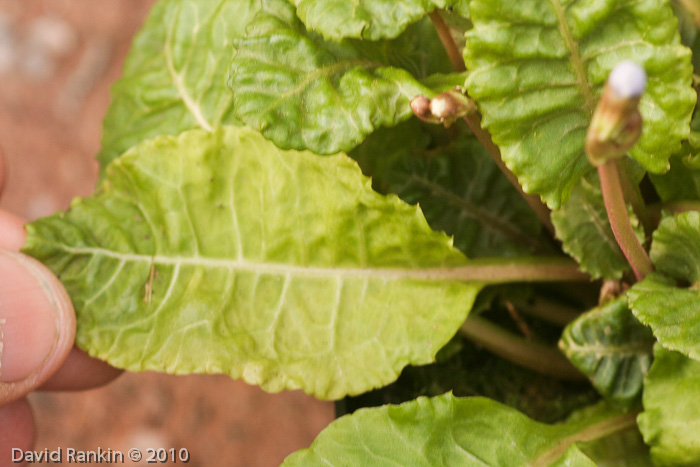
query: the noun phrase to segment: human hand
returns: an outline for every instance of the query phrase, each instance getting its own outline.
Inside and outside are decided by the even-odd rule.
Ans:
[[[29,257],[18,253],[25,240],[24,222],[19,218],[0,209],[0,466],[11,465],[12,448],[30,450],[34,442],[34,423],[30,406],[24,396],[35,390],[77,390],[93,388],[105,384],[118,376],[121,371],[91,357],[73,346],[76,324],[74,311],[70,299],[58,279],[44,265]],[[3,156],[0,151],[0,196],[2,192],[5,173]]]

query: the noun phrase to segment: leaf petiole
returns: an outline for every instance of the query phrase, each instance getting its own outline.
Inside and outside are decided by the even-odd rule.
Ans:
[[[454,69],[458,72],[466,71],[466,67],[461,53],[455,42],[447,25],[441,16],[439,10],[437,9],[428,14],[439,37]]]
[[[470,316],[460,328],[460,334],[471,341],[482,346],[497,355],[519,365],[535,371],[562,379],[575,381],[584,380],[585,376],[576,369],[557,348],[552,347],[522,338],[498,326],[483,318],[476,316]]]
[[[637,280],[641,281],[645,276],[653,271],[653,266],[649,257],[636,235],[630,221],[621,185],[618,163],[616,159],[611,159],[598,166],[598,170],[605,207],[615,238],[623,253],[632,268]]]
[[[516,177],[508,168],[503,161],[501,157],[500,149],[494,144],[490,134],[486,129],[482,128],[480,117],[475,113],[463,117],[477,139],[487,150],[492,159],[501,171],[521,195],[537,216],[543,226],[552,234],[554,234],[554,227],[550,217],[551,213],[547,206],[544,205],[538,196],[525,193],[522,188]]]

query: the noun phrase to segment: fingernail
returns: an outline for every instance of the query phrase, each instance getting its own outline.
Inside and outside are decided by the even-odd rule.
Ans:
[[[18,254],[0,251],[0,382],[13,382],[20,381],[39,371],[55,349],[58,339],[58,306],[53,295],[51,284],[38,267],[29,260]]]

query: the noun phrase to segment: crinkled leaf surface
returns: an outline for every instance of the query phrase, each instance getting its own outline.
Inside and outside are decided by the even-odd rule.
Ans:
[[[591,116],[607,76],[614,65],[623,60],[632,60],[643,66],[649,77],[647,90],[640,103],[644,124],[643,136],[630,154],[648,170],[659,174],[668,169],[668,157],[679,148],[681,140],[688,135],[688,124],[696,98],[691,86],[692,67],[689,50],[680,45],[676,18],[665,0],[604,0],[593,2],[579,2],[571,0],[527,0],[515,2],[503,0],[472,0],[470,10],[474,29],[468,31],[464,55],[469,73],[466,84],[470,96],[477,101],[486,127],[501,150],[504,161],[517,176],[526,192],[539,194],[551,208],[556,208],[566,201],[577,180],[591,168],[584,153],[584,139]]]
[[[666,348],[679,351],[693,359],[700,359],[700,212],[687,212],[682,214],[664,219],[655,233],[650,254],[657,272],[651,274],[628,291],[630,306],[637,318],[643,323],[650,326],[655,336]],[[675,280],[690,284],[689,287],[679,287]]]
[[[338,466],[357,465],[390,466],[403,465],[433,467],[443,466],[540,467],[560,465],[583,466],[595,465],[577,449],[571,449],[574,443],[591,440],[636,424],[634,415],[608,411],[577,422],[552,425],[535,422],[513,409],[486,398],[456,398],[448,393],[431,399],[423,397],[400,405],[358,410],[352,415],[347,415],[331,423],[317,438],[309,448],[293,454],[286,459],[282,466]]]
[[[315,34],[307,32],[294,14],[294,7],[283,0],[263,0],[266,7],[249,27],[249,37],[235,41],[235,52],[231,67],[229,85],[233,93],[235,115],[247,124],[259,130],[281,148],[308,149],[318,154],[329,154],[354,148],[369,134],[380,126],[392,126],[411,117],[410,100],[418,94],[430,95],[463,83],[464,74],[453,74],[446,77],[427,79],[434,73],[450,73],[449,62],[428,19],[411,26],[402,36],[390,41],[373,42],[349,39],[338,42],[325,42]]]
[[[220,124],[238,124],[231,111],[233,99],[226,85],[226,77],[230,63],[233,38],[244,36],[246,26],[259,9],[259,2],[255,0],[162,0],[155,5],[141,31],[135,38],[120,79],[112,88],[112,101],[104,121],[102,148],[97,157],[103,169],[112,160],[137,143],[164,134],[177,134],[188,129],[203,128],[208,130]]]
[[[469,264],[446,235],[431,231],[420,210],[392,196],[385,197],[374,192],[354,161],[342,154],[323,159],[308,152],[281,151],[252,129],[232,127],[215,131],[193,130],[176,137],[165,136],[140,144],[110,164],[104,181],[94,197],[76,200],[69,211],[30,223],[25,251],[47,264],[59,277],[71,295],[78,314],[77,344],[91,354],[121,368],[186,373],[226,373],[272,391],[300,388],[320,398],[337,398],[366,391],[393,381],[406,364],[428,364],[463,322],[481,284],[437,278],[427,269]]]
[[[359,38],[374,41],[387,38],[394,38],[404,31],[408,25],[415,22],[436,8],[449,8],[453,11],[457,10],[462,15],[468,16],[468,0],[359,0],[355,1],[339,0],[290,0],[297,8],[297,15],[309,30],[317,31],[327,39]]]
[[[654,185],[662,201],[700,200],[700,113],[696,112],[691,122],[691,130],[687,141],[683,141],[681,149],[670,160],[670,169],[666,174],[660,175],[650,174],[650,178]]]
[[[490,158],[481,144],[471,136],[462,133],[454,140],[445,137],[441,128],[435,127],[438,134],[434,134],[422,123],[414,118],[395,127],[378,129],[349,155],[359,162],[365,173],[372,176],[374,188],[382,193],[395,193],[408,203],[419,204],[433,230],[441,230],[454,237],[455,246],[470,257],[511,256],[547,251],[549,247],[540,236],[540,223],[532,211]]]
[[[588,377],[596,388],[604,397],[628,407],[639,400],[641,394],[643,381],[651,363],[653,345],[655,340],[649,329],[638,322],[627,307],[627,299],[623,297],[587,312],[565,328],[558,346],[571,362]]]
[[[599,179],[596,174],[592,173],[588,176],[582,177],[577,181],[569,199],[561,208],[552,212],[551,218],[556,230],[556,237],[562,241],[562,247],[565,252],[577,260],[582,270],[590,274],[593,278],[620,279],[624,273],[630,269],[629,264],[622,253],[616,241],[610,225],[601,192]],[[643,229],[630,208],[630,218],[637,234],[643,243],[644,237]]]
[[[646,379],[643,398],[644,412],[638,416],[638,424],[646,443],[651,446],[651,456],[657,466],[700,466],[700,429],[697,424],[700,419],[700,406],[697,402],[700,397],[700,362],[686,357],[680,353],[664,349],[660,344],[654,348],[654,362]]]

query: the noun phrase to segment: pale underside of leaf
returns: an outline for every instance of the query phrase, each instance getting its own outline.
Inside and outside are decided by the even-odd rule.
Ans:
[[[592,440],[634,425],[636,416],[613,411],[595,415],[586,420],[556,425],[547,425],[533,421],[515,410],[485,398],[456,398],[448,393],[431,399],[423,397],[400,405],[360,410],[335,421],[320,434],[309,449],[302,450],[286,458],[282,466],[338,466],[353,465],[434,467],[441,466],[518,467],[546,467],[555,465],[589,466],[594,464],[576,447],[576,443]]]
[[[412,26],[401,36],[391,41],[373,42],[350,40],[338,42],[325,42],[315,35],[304,30],[303,26],[293,15],[294,8],[284,0],[265,0],[285,11],[284,20],[268,12],[260,13],[250,27],[248,37],[236,40],[229,82],[234,98],[234,114],[247,124],[259,130],[279,147],[286,149],[308,149],[318,154],[331,154],[356,147],[366,136],[380,126],[392,126],[412,116],[409,101],[418,94],[430,95],[462,83],[464,74],[445,75],[438,80],[435,73],[450,71],[446,54],[439,48],[436,54],[430,47],[440,43],[429,22],[423,21]]]
[[[406,364],[428,364],[464,320],[482,284],[441,275],[445,268],[468,266],[466,258],[452,246],[449,237],[430,230],[419,208],[373,192],[354,161],[343,155],[321,158],[309,153],[282,151],[250,129],[227,128],[213,131],[193,130],[176,137],[162,137],[140,144],[112,163],[95,197],[74,201],[70,211],[29,224],[26,251],[48,264],[66,285],[78,314],[77,345],[119,368],[186,373],[226,373],[272,391],[300,388],[320,398],[331,399],[359,393],[392,382]]]
[[[120,80],[112,87],[112,102],[105,117],[101,150],[97,157],[103,170],[109,162],[137,143],[164,134],[175,135],[189,129],[201,128],[209,131],[220,124],[237,124],[237,120],[231,115],[233,99],[226,83],[233,38],[244,36],[246,25],[259,9],[258,1],[251,0],[164,0],[155,5],[143,28],[135,38]]]
[[[696,97],[689,85],[692,72],[689,51],[680,45],[676,21],[667,3],[661,0],[580,2],[553,0],[530,0],[513,3],[502,0],[475,0],[470,3],[471,17],[475,27],[468,32],[464,55],[469,73],[466,84],[469,95],[477,101],[486,127],[501,150],[504,161],[517,176],[526,192],[539,194],[550,207],[556,208],[566,201],[576,181],[591,168],[584,153],[584,139],[591,116],[604,82],[615,64],[625,59],[635,61],[644,67],[649,77],[647,90],[639,106],[645,123],[642,138],[630,154],[648,170],[657,173],[667,170],[669,157],[688,134],[688,124]]]
[[[651,363],[653,346],[655,339],[649,330],[635,320],[627,306],[627,300],[623,297],[584,314],[566,328],[558,345],[570,361],[581,371],[588,376],[596,389],[605,397],[626,406],[636,403],[642,391],[642,383]]]

